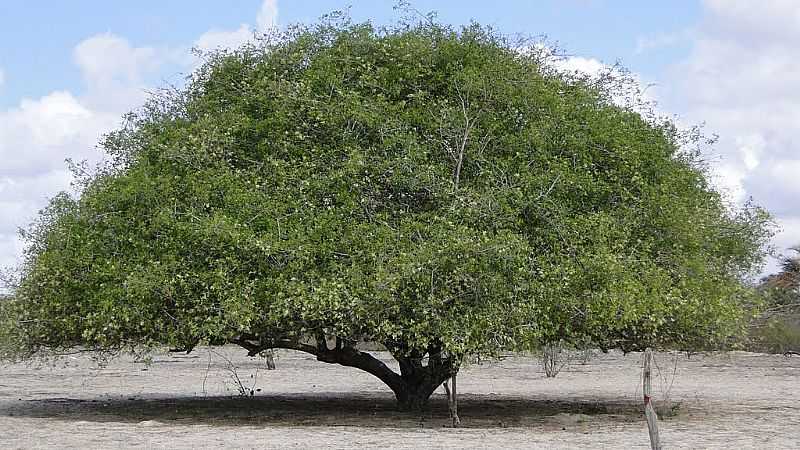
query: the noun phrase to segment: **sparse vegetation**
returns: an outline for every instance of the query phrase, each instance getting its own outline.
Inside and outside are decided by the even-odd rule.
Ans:
[[[750,350],[778,354],[784,354],[788,352],[800,352],[800,316],[796,315],[787,316],[789,317],[774,317],[757,322],[753,326],[750,332]]]
[[[538,354],[541,365],[546,377],[553,378],[557,376],[560,371],[570,363],[571,357],[570,353],[564,349],[563,343],[559,342],[546,344],[540,349]]]
[[[211,354],[223,360],[223,368],[227,375],[227,382],[232,384],[237,393],[241,397],[250,397],[254,396],[256,392],[262,390],[257,388],[258,378],[261,367],[260,365],[244,379],[240,376],[240,367],[226,355],[209,348],[209,371],[211,364]],[[266,354],[258,355],[264,363],[264,370],[270,370],[269,361]],[[247,383],[248,377],[250,381]]]
[[[658,397],[654,403],[656,412],[660,418],[672,417],[678,414],[680,410],[680,402],[675,400],[672,395],[672,390],[678,375],[678,361],[679,355],[675,354],[670,358],[666,358],[668,353],[663,353],[658,357],[654,357],[653,360],[656,371],[656,377],[658,381]]]
[[[800,245],[791,249],[794,254],[783,258],[780,272],[769,276],[763,279],[759,287],[763,311],[751,322],[747,345],[750,350],[771,353],[800,352]]]

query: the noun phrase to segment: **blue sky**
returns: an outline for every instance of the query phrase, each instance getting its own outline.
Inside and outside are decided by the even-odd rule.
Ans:
[[[461,25],[473,20],[490,25],[507,34],[546,35],[571,55],[566,67],[593,73],[609,63],[620,61],[645,85],[655,85],[646,92],[661,112],[676,115],[681,126],[705,122],[707,132],[720,134],[720,141],[708,154],[714,181],[735,207],[751,196],[774,213],[782,230],[773,242],[779,251],[800,242],[800,155],[800,58],[795,57],[800,41],[800,0],[683,0],[652,2],[630,0],[454,1],[413,0],[412,5],[421,12],[437,11],[440,21]],[[392,1],[209,0],[112,2],[96,0],[58,1],[31,0],[0,2],[0,242],[0,266],[15,264],[22,249],[15,229],[26,224],[54,193],[69,186],[70,178],[63,159],[98,161],[101,155],[93,148],[101,134],[115,127],[123,113],[140,105],[149,90],[168,83],[178,83],[197,61],[189,54],[192,47],[209,48],[234,46],[249,38],[255,30],[314,20],[332,10],[348,8],[354,20],[388,24],[400,17]]]
[[[0,92],[0,107],[12,106],[25,97],[32,98],[43,96],[57,88],[80,94],[86,89],[79,67],[74,64],[72,49],[82,41],[94,35],[108,33],[124,37],[134,46],[184,48],[208,30],[232,30],[244,23],[251,23],[261,5],[260,0],[246,0],[223,2],[216,0],[111,2],[98,0],[70,2],[30,0],[3,2],[0,8],[0,65],[5,75],[4,87]],[[668,46],[646,54],[637,51],[638,38],[678,32],[694,24],[701,14],[697,1],[655,2],[595,0],[537,1],[520,0],[500,2],[470,1],[414,1],[415,8],[423,12],[436,11],[440,19],[448,23],[463,24],[473,20],[496,27],[506,33],[543,34],[558,42],[571,53],[592,57],[608,62],[620,60],[633,69],[653,78],[669,63],[688,51],[687,45]],[[284,1],[279,4],[279,23],[311,22],[326,12],[350,6],[351,15],[356,21],[369,20],[381,24],[390,23],[398,17],[391,1]],[[164,68],[164,77],[180,73],[181,67]],[[157,85],[159,78],[149,80]]]

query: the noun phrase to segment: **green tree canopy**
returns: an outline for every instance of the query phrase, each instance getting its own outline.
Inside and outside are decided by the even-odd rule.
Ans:
[[[379,30],[368,24],[331,21],[290,31],[234,51],[211,54],[184,87],[159,94],[101,143],[111,163],[84,178],[80,196],[57,195],[24,236],[29,245],[13,299],[5,302],[1,336],[6,357],[24,357],[78,347],[110,352],[166,345],[187,350],[199,344],[237,343],[253,354],[272,347],[308,351],[322,361],[357,367],[374,374],[390,386],[403,406],[418,406],[470,356],[536,348],[551,341],[590,341],[600,347],[630,350],[655,345],[695,349],[718,344],[734,331],[747,289],[742,280],[759,266],[768,233],[766,213],[753,206],[731,210],[709,185],[696,155],[683,149],[684,135],[669,121],[649,118],[613,102],[619,85],[611,79],[570,76],[555,71],[543,52],[519,50],[493,31],[474,25],[459,30],[429,22]],[[383,344],[399,362],[399,374],[354,345],[362,340]]]

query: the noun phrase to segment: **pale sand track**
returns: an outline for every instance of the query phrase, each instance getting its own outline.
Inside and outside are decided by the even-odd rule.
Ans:
[[[640,354],[613,353],[597,357],[587,365],[571,365],[555,379],[546,379],[534,358],[516,357],[466,368],[459,377],[461,429],[449,429],[445,396],[437,392],[430,411],[424,415],[395,412],[391,394],[377,379],[358,370],[316,362],[310,355],[282,351],[277,360],[278,370],[258,373],[256,388],[262,389],[252,398],[237,398],[223,359],[215,354],[208,371],[208,352],[201,348],[190,355],[158,355],[150,366],[123,357],[100,369],[86,357],[69,358],[55,368],[37,369],[23,365],[0,366],[0,448],[418,448],[649,448],[646,427],[640,411]],[[665,448],[800,448],[800,358],[735,352],[678,359],[678,376],[670,394],[681,403],[679,416],[660,422]],[[228,347],[218,350],[239,365],[238,374],[249,384],[259,360],[245,357],[243,350]],[[670,365],[674,355],[658,354],[662,369]],[[657,399],[661,394],[657,379],[653,390]]]

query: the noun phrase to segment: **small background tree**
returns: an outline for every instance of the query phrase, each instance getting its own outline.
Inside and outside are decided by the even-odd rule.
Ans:
[[[752,323],[750,333],[750,346],[752,350],[774,353],[800,352],[800,245],[790,248],[790,254],[782,259],[780,272],[766,277],[761,282],[759,286],[760,296],[763,304],[757,305],[763,309]]]
[[[571,362],[572,356],[564,347],[562,343],[557,342],[542,345],[538,353],[540,363],[547,378],[553,378],[557,376],[559,372]]]

